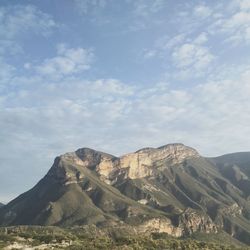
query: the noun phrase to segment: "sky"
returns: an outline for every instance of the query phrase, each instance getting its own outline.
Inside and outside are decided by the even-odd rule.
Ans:
[[[250,151],[250,100],[250,0],[244,0],[73,0],[0,0],[0,201],[7,202],[33,186],[46,174],[57,155],[84,147],[88,147],[110,153],[118,156],[145,147],[156,147],[170,143],[180,142],[195,148],[204,156],[215,156],[231,152]]]

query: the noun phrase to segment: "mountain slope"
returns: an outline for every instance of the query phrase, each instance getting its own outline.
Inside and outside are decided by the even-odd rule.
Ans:
[[[47,174],[34,188],[18,197],[0,209],[0,225],[15,225],[26,224],[70,226],[75,225],[95,224],[99,226],[118,225],[122,226],[131,225],[142,231],[154,231],[165,232],[174,236],[190,235],[195,232],[215,233],[223,230],[240,241],[250,244],[250,204],[249,193],[250,153],[243,153],[213,158],[205,158],[199,155],[197,151],[182,144],[171,144],[156,148],[145,148],[133,153],[118,157],[86,148],[80,149],[72,153],[68,153],[56,158],[53,165]]]
[[[217,167],[221,174],[231,182],[242,191],[245,197],[248,198],[250,194],[250,153],[248,152],[243,152],[239,153],[236,153],[225,155],[219,157],[213,158],[211,158],[211,160]]]
[[[160,217],[164,214],[141,205],[123,195],[117,190],[111,186],[101,181],[90,169],[98,162],[101,157],[113,157],[93,150],[86,149],[77,151],[76,154],[68,154],[56,158],[52,167],[45,177],[33,188],[29,191],[21,195],[3,208],[0,213],[0,221],[5,225],[33,224],[44,225],[73,225],[109,223],[107,222],[118,223],[123,219],[126,220],[136,221],[144,219],[151,218],[153,213],[155,217]],[[83,167],[75,162],[79,158],[75,156],[80,153],[86,161],[89,161],[88,167]],[[130,212],[130,216],[125,215]]]
[[[0,202],[0,207],[4,206],[4,204]]]

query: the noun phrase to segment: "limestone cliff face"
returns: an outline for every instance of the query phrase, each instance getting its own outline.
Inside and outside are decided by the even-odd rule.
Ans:
[[[159,148],[150,148],[142,149],[134,153],[127,154],[115,159],[108,157],[103,157],[96,169],[98,173],[102,176],[104,180],[108,183],[117,181],[119,175],[124,177],[122,178],[128,178],[132,179],[143,178],[152,175],[153,171],[159,166],[166,165],[171,165],[180,163],[184,161],[185,159],[195,157],[200,157],[197,151],[193,149],[182,144],[168,144],[170,145],[163,146]]]
[[[140,226],[139,229],[144,232],[151,231],[162,233],[162,232],[166,233],[175,237],[180,237],[184,235],[190,235],[195,232],[216,233],[218,232],[218,228],[216,224],[206,215],[189,208],[179,216],[178,221],[178,225],[173,225],[173,224],[170,219],[164,218],[156,218],[149,220]]]
[[[146,177],[151,175],[153,171],[158,165],[177,164],[182,162],[186,159],[192,157],[199,157],[199,154],[193,149],[182,144],[171,144],[155,149],[143,149],[131,154],[128,154],[121,157],[121,168],[128,168],[128,177],[132,179],[141,178]]]
[[[210,217],[204,214],[192,209],[188,208],[179,218],[179,228],[180,226],[183,230],[183,234],[188,235],[186,234],[191,234],[195,232],[200,231],[207,233],[216,233],[218,232],[218,228],[214,222],[212,221]]]
[[[154,218],[146,222],[139,226],[139,231],[144,232],[151,232],[166,233],[170,235],[175,237],[179,237],[183,236],[183,231],[181,227],[175,227],[171,222],[171,220],[167,219],[158,218]]]
[[[199,157],[199,153],[195,150],[182,144],[170,144],[157,148],[150,148],[142,149],[134,153],[130,153],[119,157],[119,158],[111,155],[86,148],[80,149],[75,152],[64,154],[57,159],[59,168],[56,168],[54,173],[60,178],[75,181],[79,178],[75,172],[68,169],[67,172],[63,167],[62,162],[66,161],[79,166],[88,168],[92,170],[95,170],[102,180],[109,184],[113,184],[119,180],[128,178],[132,179],[143,178],[151,175],[158,166],[178,164],[189,158],[195,157]]]

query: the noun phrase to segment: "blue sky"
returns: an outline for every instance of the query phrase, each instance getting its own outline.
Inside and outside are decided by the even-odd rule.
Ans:
[[[6,202],[31,187],[48,171],[56,155],[82,147],[89,147],[119,155],[149,146],[155,147],[173,142],[181,142],[196,148],[202,155],[213,156],[230,152],[250,150],[250,141],[248,137],[250,130],[250,0],[195,1],[175,0],[43,0],[39,1],[15,0],[0,0],[0,158],[1,162],[0,175],[0,201]]]

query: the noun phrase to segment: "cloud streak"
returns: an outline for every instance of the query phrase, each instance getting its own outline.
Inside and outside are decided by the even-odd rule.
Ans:
[[[34,68],[37,72],[39,74],[55,78],[60,78],[67,75],[71,75],[81,73],[85,71],[90,69],[90,66],[93,61],[94,57],[94,53],[90,50],[82,48],[67,48],[65,44],[59,44],[57,47],[57,56],[50,58],[45,59],[41,64],[33,67],[30,63],[27,63],[23,66],[27,69],[31,69]]]
[[[57,25],[51,16],[47,14],[42,12],[33,5],[13,5],[15,6],[1,7],[0,10],[0,38],[12,39],[16,36],[21,35],[25,32],[32,30],[38,33],[46,36],[50,34],[52,29],[54,29]]]

